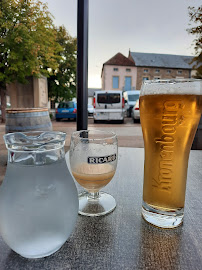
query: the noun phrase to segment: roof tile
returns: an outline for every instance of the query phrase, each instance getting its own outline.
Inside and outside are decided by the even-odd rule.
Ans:
[[[135,66],[152,67],[158,67],[173,68],[192,69],[192,65],[194,64],[189,63],[192,61],[193,57],[193,56],[174,55],[166,54],[145,53],[134,52],[130,52],[130,54],[135,63]]]
[[[106,62],[105,61],[104,65],[111,65],[126,66],[135,66],[134,62],[128,58],[123,55],[124,54],[118,53],[110,59]]]

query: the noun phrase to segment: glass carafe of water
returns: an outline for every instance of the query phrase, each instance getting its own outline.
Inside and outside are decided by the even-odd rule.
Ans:
[[[66,134],[62,132],[36,132],[22,133],[21,132],[4,135],[5,143],[8,150],[8,160],[5,178],[0,189],[0,232],[4,240],[8,245],[12,249],[23,257],[32,258],[36,258],[48,256],[56,251],[63,245],[70,235],[75,225],[78,212],[78,197],[76,187],[67,167],[65,159],[65,154],[64,147]]]

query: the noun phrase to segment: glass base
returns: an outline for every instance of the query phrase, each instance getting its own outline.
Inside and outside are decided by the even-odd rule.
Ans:
[[[182,224],[184,215],[184,208],[179,209],[175,211],[170,212],[162,211],[158,209],[153,208],[143,201],[142,208],[142,215],[145,220],[149,223],[153,225],[158,227],[163,228],[171,229],[179,226]]]
[[[91,216],[91,217],[96,216],[100,216],[105,215],[111,212],[115,209],[116,205],[116,202],[114,198],[110,194],[103,192],[95,193],[98,195],[93,197],[92,194],[91,194],[87,192],[83,192],[79,194],[79,213],[80,215]]]
[[[31,255],[27,254],[23,254],[19,253],[18,254],[25,258],[31,259],[35,259],[42,258],[49,256],[58,251],[62,246],[63,245],[59,245],[59,246],[55,248],[55,249],[43,254],[29,254]]]

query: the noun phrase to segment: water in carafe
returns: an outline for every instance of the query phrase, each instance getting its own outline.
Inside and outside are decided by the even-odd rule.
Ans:
[[[54,150],[49,149],[40,154],[33,151],[26,154],[24,153],[14,152],[13,156],[9,155],[10,160],[8,163],[6,175],[0,190],[0,231],[5,242],[16,252],[25,257],[31,258],[48,256],[60,248],[70,235],[75,225],[78,211],[78,204],[77,191],[75,185],[67,167],[64,155],[64,149]],[[20,162],[11,162],[13,158],[16,161],[22,160]]]

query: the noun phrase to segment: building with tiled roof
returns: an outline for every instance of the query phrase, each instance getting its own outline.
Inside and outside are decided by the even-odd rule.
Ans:
[[[134,66],[134,62],[130,60],[130,59],[126,57],[122,54],[121,53],[117,53],[116,55],[111,58],[106,62],[102,65],[112,65],[127,66]]]
[[[129,52],[129,59],[134,62],[135,66],[154,67],[170,68],[191,69],[190,61],[191,62],[193,58],[192,56],[175,55],[167,54],[144,53],[134,52]]]
[[[129,50],[129,54],[128,58],[133,61],[137,69],[137,77],[136,85],[137,89],[141,89],[142,81],[146,80],[157,79],[162,79],[183,78],[190,78],[191,76],[192,66],[191,62],[193,58],[192,56],[175,55],[167,54],[144,53],[136,52],[130,52]]]
[[[117,89],[122,90],[128,90],[141,89],[142,81],[146,80],[159,79],[184,78],[190,78],[191,76],[192,66],[191,62],[193,58],[192,56],[175,55],[167,54],[144,53],[136,52],[129,52],[129,56],[127,57],[120,53],[118,53],[103,64],[101,76],[102,80],[102,89],[105,90]]]
[[[105,90],[124,90],[124,88],[131,90],[131,87],[135,88],[136,78],[136,74],[137,74],[135,65],[133,60],[131,60],[120,53],[118,53],[115,55],[103,64],[101,76],[102,82],[102,89]]]

